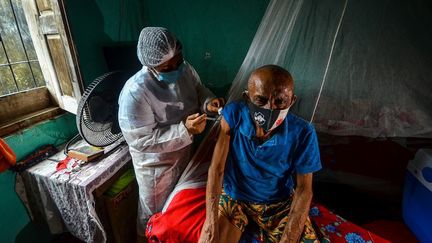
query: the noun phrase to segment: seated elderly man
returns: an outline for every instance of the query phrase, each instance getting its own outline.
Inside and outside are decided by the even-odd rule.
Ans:
[[[311,124],[288,112],[296,100],[294,93],[294,82],[289,72],[279,66],[269,65],[256,69],[250,76],[247,89],[244,93],[244,101],[230,103],[223,109],[219,136],[215,147],[209,172],[206,193],[206,220],[201,233],[200,242],[238,242],[246,226],[251,222],[258,226],[261,242],[315,242],[320,241],[317,230],[313,228],[312,224],[308,217],[308,213],[312,197],[312,180],[313,172],[318,171],[321,167],[317,137],[314,129]]]

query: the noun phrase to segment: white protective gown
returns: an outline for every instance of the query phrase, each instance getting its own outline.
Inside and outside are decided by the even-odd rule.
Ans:
[[[166,84],[159,81],[150,74],[145,66],[127,81],[121,92],[119,100],[119,123],[125,139],[129,147],[139,188],[138,229],[138,234],[144,235],[146,223],[151,215],[161,210],[168,196],[173,189],[190,158],[193,139],[189,134],[184,124],[185,118],[189,115],[204,111],[205,105],[215,96],[201,82],[199,76],[192,66],[186,62],[182,72],[176,83]]]

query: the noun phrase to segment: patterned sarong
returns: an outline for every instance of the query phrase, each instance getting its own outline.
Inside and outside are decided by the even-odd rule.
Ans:
[[[285,201],[271,204],[263,204],[247,203],[235,200],[230,197],[223,190],[219,202],[219,212],[226,217],[232,224],[243,232],[251,219],[259,229],[257,236],[261,242],[279,242],[281,238],[288,220],[288,215],[292,201],[292,197]],[[304,230],[299,241],[305,243],[330,242],[329,238],[325,236],[323,232],[317,227],[313,223],[308,216],[305,225]]]

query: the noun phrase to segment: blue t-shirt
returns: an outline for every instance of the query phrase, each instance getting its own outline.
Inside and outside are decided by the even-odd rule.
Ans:
[[[249,113],[249,110],[245,102],[232,102],[224,107],[222,114],[230,128],[230,148],[226,163],[224,177],[224,190],[232,199],[254,203],[271,203],[286,200],[292,192],[294,184],[293,177],[296,173],[302,174],[311,173],[317,171],[321,168],[319,149],[316,134],[312,125],[300,118],[290,113],[287,116],[282,124],[278,126],[271,137],[262,144],[254,139],[256,133],[254,123]]]

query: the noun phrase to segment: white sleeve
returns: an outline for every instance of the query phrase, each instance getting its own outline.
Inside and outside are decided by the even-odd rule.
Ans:
[[[125,99],[119,104],[119,121],[122,132],[129,146],[138,151],[149,153],[160,153],[179,150],[193,143],[192,136],[190,136],[183,122],[162,127],[157,127],[157,124],[150,106],[144,99],[137,100],[130,92]]]
[[[169,126],[161,128],[155,128],[148,132],[148,128],[144,127],[135,129],[128,131],[130,137],[134,137],[132,141],[128,142],[129,146],[132,146],[135,150],[148,153],[160,153],[174,151],[179,150],[191,144],[192,144],[192,139],[182,121],[181,123],[177,124],[173,124]]]

